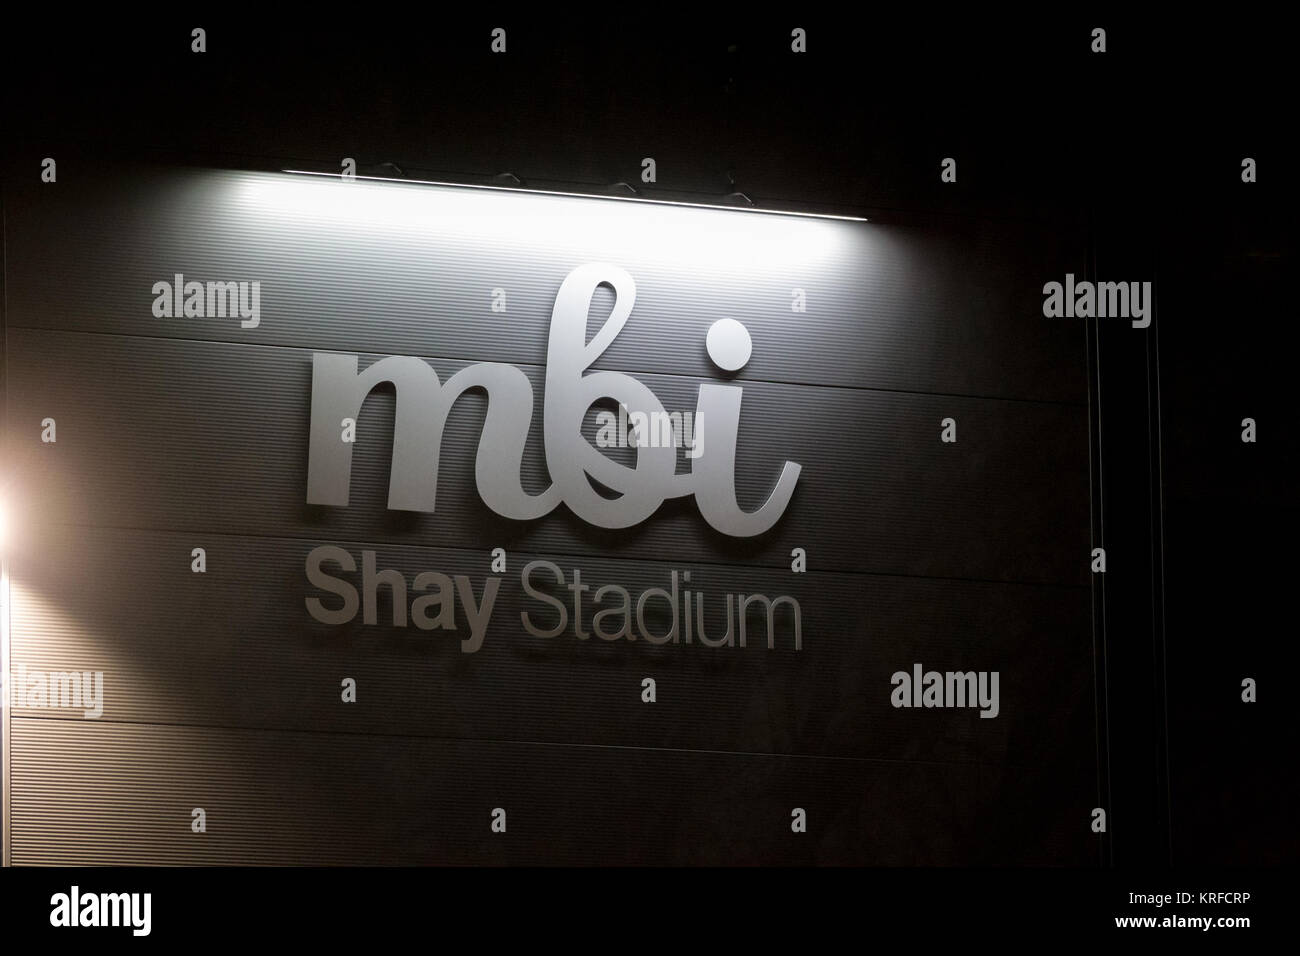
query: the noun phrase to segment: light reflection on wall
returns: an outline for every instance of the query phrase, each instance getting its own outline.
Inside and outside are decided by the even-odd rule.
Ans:
[[[828,219],[582,197],[360,180],[349,182],[336,178],[284,174],[241,174],[233,201],[247,218],[267,221],[267,229],[283,228],[286,222],[332,231],[338,227],[409,237],[434,232],[470,247],[545,249],[557,255],[588,257],[599,251],[607,259],[657,263],[667,267],[697,266],[702,260],[715,269],[745,272],[789,269],[846,255],[846,222]]]
[[[70,541],[36,534],[16,520],[12,523],[4,554],[9,599],[5,611],[11,698],[7,713],[10,731],[4,756],[11,788],[9,855],[15,865],[133,865],[154,860],[172,864],[240,862],[223,858],[222,844],[159,839],[187,824],[191,806],[226,812],[263,827],[276,798],[264,782],[269,768],[257,760],[245,737],[204,727],[204,702],[193,697],[195,682],[168,679],[155,655],[132,654],[111,639],[126,626],[122,609],[133,604],[129,565],[102,565],[89,573],[80,560],[69,561]],[[85,672],[102,672],[101,715],[88,718],[85,705],[52,706],[60,701],[47,693],[44,704],[26,694],[43,679],[48,689]],[[81,597],[76,583],[87,573],[102,574],[115,582],[121,605],[95,605]],[[141,724],[142,716],[167,719],[161,724]],[[169,726],[173,720],[198,727]],[[93,548],[79,558],[89,561]],[[200,647],[195,666],[202,667]]]

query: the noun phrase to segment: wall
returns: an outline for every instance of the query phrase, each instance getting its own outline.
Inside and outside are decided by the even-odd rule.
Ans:
[[[12,710],[12,862],[563,862],[1090,863],[1099,851],[1085,823],[1098,791],[1091,604],[1087,352],[1082,325],[1041,318],[1042,278],[1083,272],[1084,239],[1070,227],[976,220],[944,226],[793,220],[613,203],[312,181],[273,173],[87,164],[70,167],[56,191],[28,181],[6,186],[8,430],[22,520],[11,549],[13,660],[36,670],[103,670],[107,703],[97,721],[39,707]],[[526,488],[545,486],[539,430],[547,321],[566,271],[590,260],[624,266],[639,286],[633,319],[597,367],[633,373],[673,409],[691,409],[699,382],[719,379],[703,352],[704,331],[721,316],[742,320],[754,338],[754,359],[731,383],[745,388],[737,467],[740,501],[753,508],[787,459],[804,465],[795,499],[780,524],[759,539],[732,540],[707,528],[690,500],[671,501],[636,529],[602,532],[561,509],[533,523],[494,516],[474,492],[473,459],[486,402],[466,395],[447,425],[436,514],[389,513],[384,506],[394,394],[377,390],[361,413],[350,507],[308,506],[305,495],[313,351],[421,356],[446,375],[478,360],[517,364],[532,381],[536,408],[523,473]],[[533,638],[519,628],[518,568],[535,557],[638,592],[688,568],[698,589],[795,595],[803,609],[803,647],[709,648]],[[304,556],[321,542],[377,551],[380,567],[490,577],[490,548],[505,547],[511,564],[484,648],[465,655],[455,633],[315,623],[305,611]],[[1001,671],[1001,714],[890,707],[890,675],[919,661],[928,669]],[[151,286],[179,272],[197,280],[261,280],[262,323],[153,317]],[[789,832],[790,809],[800,806],[812,821],[805,839]],[[508,808],[508,837],[489,833],[491,808]],[[340,677],[358,679],[358,703],[339,702]],[[190,809],[207,809],[208,834],[190,833]],[[940,443],[940,419],[958,420],[958,443]],[[791,288],[808,290],[808,313],[790,313]],[[809,572],[791,574],[792,548],[808,550]],[[41,443],[39,422],[57,419],[58,443]],[[191,573],[192,548],[206,548],[208,572]],[[657,703],[641,703],[641,679],[658,681]],[[488,308],[495,287],[507,289],[508,312]]]

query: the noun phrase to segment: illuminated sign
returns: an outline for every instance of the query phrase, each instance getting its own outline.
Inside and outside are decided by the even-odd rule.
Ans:
[[[543,426],[546,465],[553,484],[534,496],[521,487],[520,468],[533,411],[533,391],[525,374],[513,365],[488,362],[469,365],[443,382],[426,362],[415,357],[389,356],[359,372],[357,356],[322,354],[314,355],[307,503],[342,507],[348,505],[353,446],[345,423],[355,420],[368,394],[381,383],[391,383],[397,394],[388,507],[395,510],[434,512],[443,429],[452,405],[466,389],[481,388],[488,394],[488,410],[475,459],[478,495],[496,513],[515,520],[540,519],[562,502],[582,520],[602,528],[627,528],[649,518],[666,499],[693,495],[703,519],[718,531],[737,538],[763,534],[779,520],[789,504],[802,467],[787,460],[768,499],[752,513],[740,509],[735,492],[736,449],[743,388],[709,382],[700,384],[693,421],[707,424],[708,442],[692,449],[689,472],[676,475],[677,449],[672,443],[638,443],[635,465],[629,467],[603,455],[580,432],[587,412],[599,400],[612,399],[632,414],[662,421],[667,412],[651,389],[624,372],[586,370],[609,348],[630,317],[637,291],[627,271],[608,264],[585,264],[568,273],[557,294],[550,323],[545,378]],[[705,342],[713,364],[728,373],[748,363],[752,344],[742,324],[728,319],[715,323]],[[593,294],[603,284],[615,291],[612,312],[588,343],[585,333]],[[594,479],[619,497],[605,497],[591,484]]]

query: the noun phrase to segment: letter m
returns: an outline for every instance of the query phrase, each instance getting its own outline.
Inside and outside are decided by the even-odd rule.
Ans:
[[[977,689],[978,681],[978,674],[972,670],[967,672],[947,672],[946,677],[946,695],[948,700],[952,702],[952,706],[958,707],[975,706],[978,701]]]
[[[760,602],[766,610],[767,638],[768,649],[774,649],[776,623],[775,619],[776,609],[782,604],[788,604],[792,610],[795,650],[801,650],[801,609],[798,601],[788,596],[782,596],[773,601],[761,594],[755,595],[740,595],[738,599],[739,633],[739,646],[746,647],[746,637],[748,608],[751,603]]]
[[[435,370],[419,358],[400,356],[386,357],[359,373],[357,356],[314,354],[307,503],[344,507],[349,504],[353,443],[342,441],[342,419],[358,419],[365,399],[381,383],[392,383],[396,396],[388,509],[427,512],[435,511],[438,460],[447,407],[438,416],[442,387]]]
[[[1129,285],[1124,282],[1098,282],[1097,290],[1098,313],[1100,317],[1129,317]]]
[[[558,491],[531,497],[522,491],[519,478],[520,462],[532,412],[532,390],[526,376],[514,366],[490,363],[467,366],[442,384],[433,368],[417,357],[387,356],[359,373],[357,356],[314,354],[307,494],[307,503],[343,507],[349,504],[353,443],[342,441],[342,421],[346,418],[358,419],[364,401],[379,384],[392,383],[396,394],[388,509],[431,513],[435,510],[440,450],[446,420],[454,403],[465,391],[477,387],[487,392],[489,405],[476,460],[476,480],[480,495],[491,508],[506,517],[523,520],[540,516],[558,501]]]
[[[134,908],[131,896],[125,893],[114,894],[104,893],[99,895],[101,900],[101,925],[108,926],[118,926],[129,925]]]
[[[82,676],[80,672],[51,672],[49,678],[50,686],[51,706],[68,707],[77,707],[82,706],[82,687],[81,680]]]
[[[235,317],[238,304],[239,284],[233,281],[219,282],[208,281],[206,285],[206,309],[208,317]]]

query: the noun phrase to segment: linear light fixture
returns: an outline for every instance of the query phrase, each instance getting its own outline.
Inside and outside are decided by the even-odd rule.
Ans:
[[[493,185],[474,184],[364,175],[357,175],[351,178],[360,181],[388,182],[399,184],[433,186],[462,189],[471,189],[495,192],[511,192],[529,195],[540,195],[685,207],[801,218],[823,219],[858,222],[870,221],[865,217],[835,214],[780,210],[774,209],[639,197],[538,189]],[[293,169],[281,169],[282,173],[328,179],[341,179],[341,174]]]

